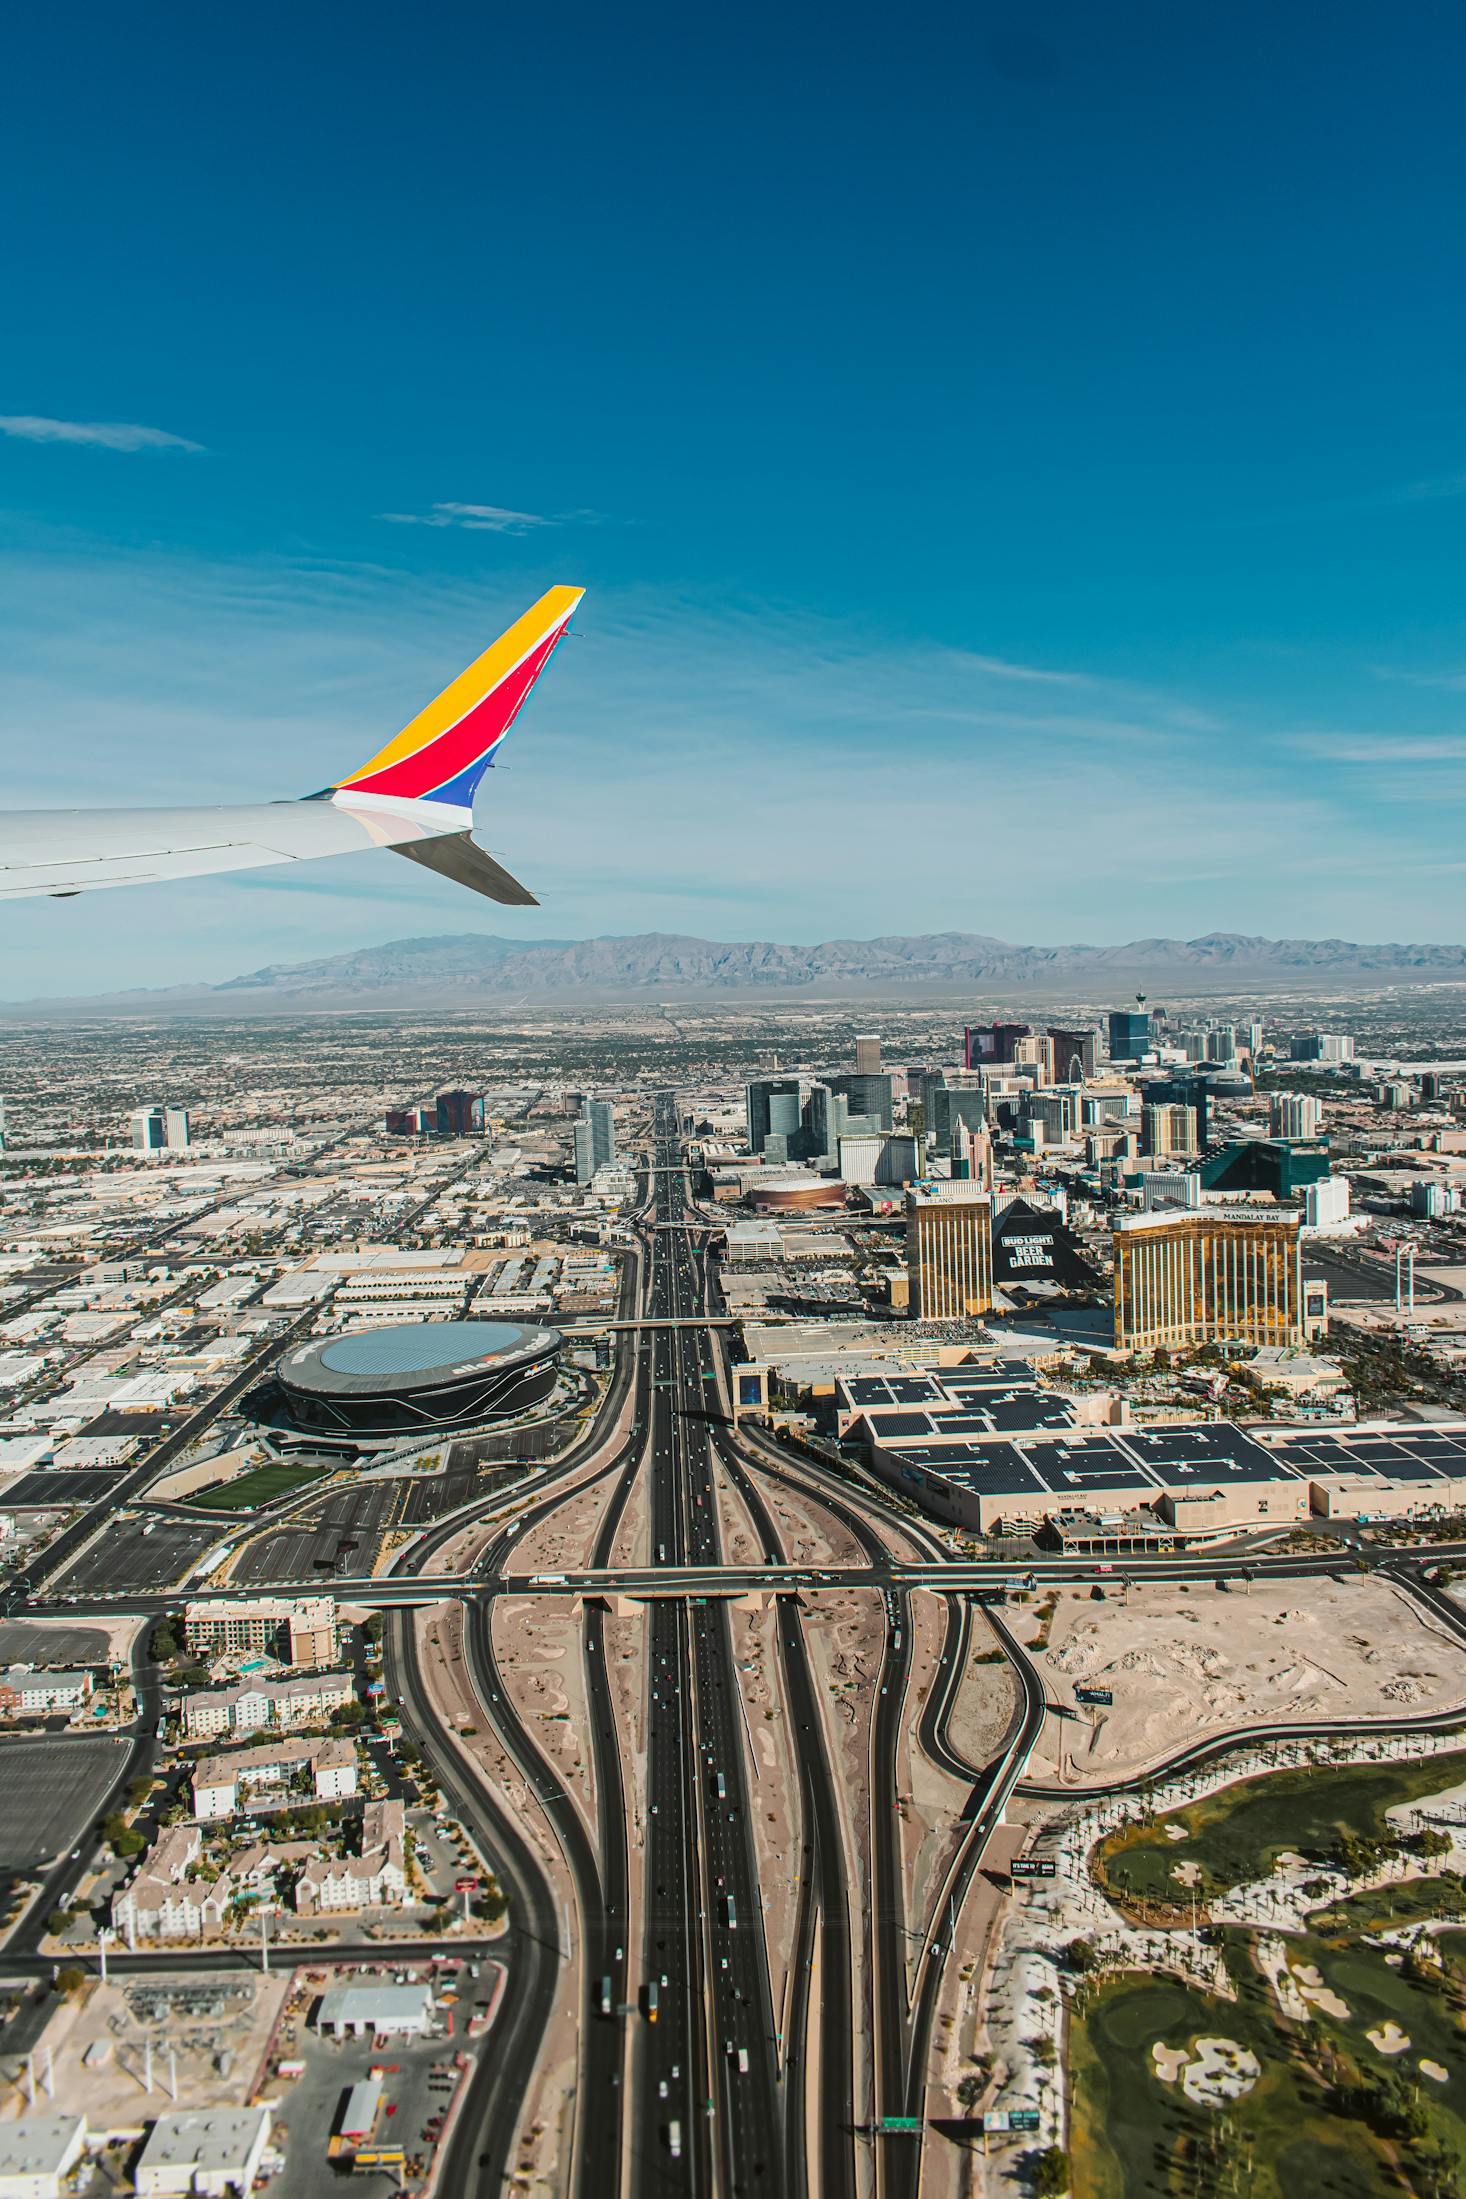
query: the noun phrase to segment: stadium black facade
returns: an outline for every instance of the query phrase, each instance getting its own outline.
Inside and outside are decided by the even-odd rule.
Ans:
[[[329,1436],[379,1440],[456,1429],[519,1416],[549,1395],[556,1381],[561,1338],[557,1330],[490,1321],[458,1321],[367,1330],[312,1342],[288,1354],[276,1370],[289,1419],[300,1429]]]

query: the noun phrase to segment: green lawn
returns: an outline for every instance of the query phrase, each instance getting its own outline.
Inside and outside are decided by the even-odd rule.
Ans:
[[[1074,2199],[1170,2199],[1200,2193],[1236,2195],[1236,2199],[1375,2199],[1381,2193],[1410,2191],[1396,2174],[1392,2148],[1352,2116],[1331,2108],[1328,2081],[1314,2068],[1308,2029],[1293,2033],[1274,2017],[1269,1989],[1239,1949],[1236,1968],[1241,1994],[1234,2004],[1166,1979],[1132,1975],[1100,1983],[1070,2026],[1071,2148]],[[1179,2083],[1165,2083],[1156,2075],[1150,2049],[1155,2042],[1186,2049],[1206,2035],[1232,2039],[1258,2056],[1262,2072],[1250,2093],[1222,2110],[1190,2102]]]
[[[232,1509],[244,1510],[262,1508],[295,1489],[306,1486],[327,1476],[333,1468],[281,1461],[272,1462],[250,1470],[220,1487],[197,1492],[184,1501],[205,1510]]]
[[[1466,1918],[1466,1883],[1452,1873],[1383,1886],[1350,1897],[1312,1915],[1312,1929],[1326,1937],[1360,1935],[1406,1925],[1425,1917]]]
[[[1459,1752],[1397,1763],[1288,1769],[1241,1782],[1147,1824],[1137,1822],[1110,1836],[1095,1852],[1093,1867],[1097,1881],[1113,1894],[1183,1905],[1189,1899],[1175,1866],[1194,1862],[1201,1872],[1197,1888],[1202,1899],[1267,1874],[1285,1850],[1327,1859],[1341,1838],[1375,1840],[1388,1836],[1387,1808],[1449,1787],[1466,1777],[1466,1754]],[[1183,1827],[1185,1838],[1168,1839],[1167,1826]]]

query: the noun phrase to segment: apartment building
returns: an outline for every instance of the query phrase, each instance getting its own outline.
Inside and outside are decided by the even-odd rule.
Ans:
[[[72,1713],[82,1708],[90,1698],[93,1684],[90,1670],[37,1670],[28,1666],[18,1666],[0,1671],[0,1718],[50,1714],[61,1711]]]
[[[328,1720],[333,1711],[356,1700],[353,1682],[349,1673],[306,1673],[282,1680],[243,1682],[232,1688],[198,1691],[184,1697],[181,1709],[183,1735],[189,1741],[229,1735],[240,1737],[262,1730],[287,1730]]]
[[[295,1887],[295,1904],[298,1914],[315,1914],[380,1906],[401,1906],[407,1899],[408,1887],[404,1806],[399,1800],[368,1803],[362,1817],[360,1853],[353,1856],[316,1858],[307,1863]]]
[[[185,1609],[185,1644],[202,1656],[263,1654],[289,1664],[324,1670],[336,1665],[338,1650],[337,1606],[333,1597],[321,1596],[298,1598],[261,1598],[189,1603]]]
[[[201,1821],[213,1821],[233,1815],[242,1806],[287,1805],[286,1790],[294,1779],[308,1780],[314,1800],[332,1800],[350,1797],[357,1792],[356,1750],[349,1741],[329,1739],[273,1742],[250,1749],[200,1760],[192,1779],[193,1814]]]

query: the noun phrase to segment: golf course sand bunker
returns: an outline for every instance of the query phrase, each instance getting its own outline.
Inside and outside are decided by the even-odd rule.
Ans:
[[[1379,2053],[1389,2056],[1396,2056],[1408,2050],[1411,2043],[1410,2037],[1393,2020],[1366,2030],[1366,2037]]]
[[[1077,1715],[1050,1723],[1033,1761],[1038,1777],[1054,1776],[1063,1749],[1063,1777],[1079,1786],[1141,1770],[1184,1743],[1245,1724],[1387,1716],[1407,1699],[1411,1710],[1445,1710],[1466,1700],[1466,1662],[1459,1645],[1379,1576],[1257,1582],[1222,1594],[1213,1585],[1157,1583],[1132,1588],[1128,1600],[1095,1605],[1086,1589],[1059,1593],[1047,1649],[1036,1658],[1057,1701],[1073,1705]],[[1110,1689],[1113,1705],[1096,1708],[1074,1704],[1074,1687]]]
[[[1418,2065],[1422,2073],[1434,2082],[1443,2084],[1449,2081],[1449,2072],[1445,2066],[1430,2058],[1422,2058]]]
[[[1220,2107],[1243,2096],[1253,2088],[1261,2073],[1260,2062],[1254,2054],[1234,2041],[1220,2037],[1203,2037],[1196,2041],[1195,2058],[1182,2073],[1182,2089],[1195,2104]]]
[[[1340,2021],[1350,2020],[1351,2011],[1340,1995],[1326,1985],[1320,1971],[1314,1964],[1295,1965],[1293,1973],[1304,2001]]]
[[[1232,2040],[1217,2036],[1198,2037],[1192,2048],[1173,2048],[1158,2040],[1150,2050],[1156,2075],[1165,2083],[1176,2083],[1178,2076],[1185,2095],[1196,2105],[1219,2108],[1245,2095],[1256,2083],[1261,2072],[1258,2057]]]

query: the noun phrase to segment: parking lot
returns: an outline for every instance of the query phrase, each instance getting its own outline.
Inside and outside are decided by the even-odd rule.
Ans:
[[[295,1523],[264,1536],[242,1553],[231,1578],[239,1584],[301,1579],[319,1574],[325,1586],[331,1572],[370,1573],[379,1545],[380,1531],[394,1516],[406,1493],[402,1483],[384,1480],[333,1493]]]
[[[99,1665],[109,1661],[108,1633],[101,1628],[39,1625],[20,1619],[0,1620],[0,1666],[31,1664],[40,1666]]]
[[[76,1843],[99,1809],[103,1795],[128,1757],[130,1743],[120,1738],[90,1736],[79,1738],[34,1738],[0,1742],[0,1869],[26,1870],[49,1861]]]
[[[110,1522],[104,1534],[91,1543],[62,1575],[57,1585],[62,1596],[92,1592],[155,1591],[171,1588],[185,1578],[199,1558],[221,1538],[218,1524],[195,1524],[173,1520],[118,1519]]]
[[[281,2103],[276,2126],[277,2139],[283,2126],[286,2166],[272,2189],[279,2199],[315,2199],[331,2170],[330,2141],[340,2130],[343,2106],[351,2087],[378,2070],[382,2080],[382,2103],[372,2141],[377,2147],[403,2150],[409,2180],[421,2184],[456,2089],[471,2076],[473,2060],[484,2041],[466,2037],[471,2017],[483,2014],[495,1999],[502,1974],[499,1964],[450,1964],[434,1973],[434,1991],[451,1997],[434,2015],[434,2028],[442,2034],[421,2039],[394,2039],[378,2047],[370,2038],[336,2041],[320,2039],[307,2019],[326,1984],[317,1981],[292,1994],[276,2038],[275,2062],[305,2064],[300,2074],[269,2080]],[[354,2179],[368,2192],[398,2188],[395,2172],[358,2170]],[[422,1965],[398,1971],[383,1965],[359,1981],[381,1984],[425,1974]],[[331,1972],[329,1982],[357,1982],[355,1976]],[[321,1977],[319,1973],[297,1973],[297,1980]]]
[[[441,1472],[414,1481],[407,1486],[399,1516],[403,1523],[417,1527],[441,1517],[479,1496],[489,1493],[495,1487],[496,1477],[480,1471],[471,1461],[455,1462]]]
[[[4,1493],[6,1509],[53,1508],[88,1505],[104,1497],[123,1477],[119,1471],[78,1469],[73,1471],[40,1468],[26,1473]]]

